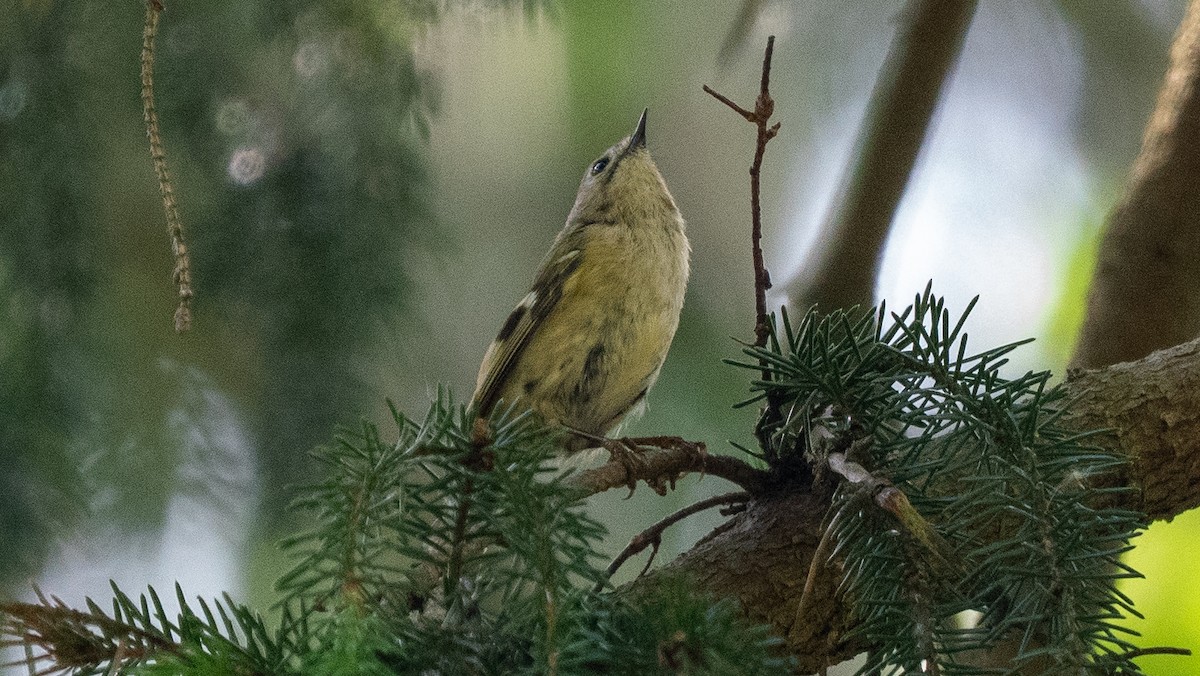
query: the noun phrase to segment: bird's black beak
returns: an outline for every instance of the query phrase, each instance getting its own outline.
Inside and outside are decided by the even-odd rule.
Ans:
[[[647,107],[643,112],[631,137],[628,147],[629,149],[640,148],[644,148],[646,143],[646,135],[645,131],[648,109]]]

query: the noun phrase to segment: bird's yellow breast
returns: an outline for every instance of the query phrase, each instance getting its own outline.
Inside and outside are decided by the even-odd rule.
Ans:
[[[502,398],[511,402],[522,397],[548,422],[568,425],[596,435],[604,435],[641,398],[656,379],[677,327],[688,274],[689,249],[677,211],[670,217],[671,236],[649,236],[639,228],[630,228],[621,223],[590,225],[580,255],[588,264],[580,266],[564,284],[561,298],[529,344],[513,372],[521,376],[506,384]]]

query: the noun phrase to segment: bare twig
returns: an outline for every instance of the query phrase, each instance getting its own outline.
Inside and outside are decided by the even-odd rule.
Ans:
[[[142,98],[145,124],[151,152],[152,162],[157,176],[175,263],[173,278],[177,288],[179,303],[174,315],[174,325],[177,332],[187,331],[191,324],[191,302],[193,295],[190,271],[190,260],[184,240],[182,220],[178,211],[172,181],[168,172],[165,149],[161,138],[154,97],[153,71],[155,56],[155,42],[160,14],[164,9],[161,0],[147,0],[141,61]]]
[[[816,245],[797,278],[789,284],[788,295],[797,308],[806,309],[817,303],[824,311],[855,306],[870,307],[884,244],[895,212],[906,187],[927,133],[943,87],[960,51],[976,5],[976,0],[910,0],[872,95],[870,105],[859,134],[856,155]]]
[[[769,92],[770,69],[773,52],[774,36],[770,36],[767,43],[762,70],[760,89],[753,111],[742,108],[727,97],[704,85],[703,90],[733,110],[749,122],[757,126],[756,152],[749,171],[751,179],[752,237],[752,254],[754,270],[756,319],[755,328],[755,345],[759,347],[765,346],[769,335],[768,318],[766,304],[766,291],[771,288],[770,276],[765,266],[761,245],[761,218],[760,177],[763,158],[767,143],[779,132],[780,124],[768,125],[774,110],[774,102]],[[769,374],[764,370],[764,378],[769,379]]]
[[[673,513],[632,538],[630,542],[614,559],[608,566],[605,579],[610,579],[628,559],[644,550],[648,546],[653,547],[651,554],[639,576],[640,577],[648,571],[659,549],[663,532],[671,526],[687,517],[713,507],[747,502],[751,497],[749,493],[741,491],[714,496],[697,502]],[[602,591],[605,582],[597,583],[595,591]]]
[[[760,179],[762,163],[767,143],[779,132],[780,123],[768,126],[774,110],[774,101],[769,92],[770,72],[773,53],[774,36],[769,36],[765,51],[759,90],[753,112],[741,107],[725,96],[704,85],[704,91],[756,126],[757,130],[755,154],[749,171],[751,179],[751,223],[752,257],[755,287],[755,347],[765,347],[771,332],[766,303],[766,293],[772,286],[761,248],[761,190]],[[771,431],[779,421],[779,410],[782,403],[773,393],[769,393],[756,430],[756,435],[769,460],[773,460],[774,454],[770,440]],[[764,382],[772,381],[772,373],[768,361],[760,358],[761,376]]]
[[[755,468],[735,457],[708,454],[703,442],[691,442],[678,437],[658,436],[635,438],[624,440],[639,449],[638,462],[631,466],[614,459],[600,467],[582,471],[569,479],[569,483],[589,496],[615,488],[628,486],[630,481],[645,480],[653,487],[661,484],[665,479],[672,483],[678,477],[691,471],[725,478],[753,494],[761,494],[767,486],[767,472]]]

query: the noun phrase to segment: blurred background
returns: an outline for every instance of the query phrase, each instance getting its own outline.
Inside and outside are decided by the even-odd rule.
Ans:
[[[274,542],[302,524],[287,508],[290,486],[314,478],[306,452],[364,416],[388,428],[386,399],[419,419],[439,386],[468,399],[480,358],[564,221],[584,169],[649,107],[648,143],[689,224],[694,269],[680,331],[645,415],[626,431],[704,439],[712,451],[737,453],[726,441],[750,444],[754,411],[732,409],[747,390],[747,373],[720,363],[752,337],[753,303],[748,235],[753,127],[700,91],[703,83],[751,106],[767,35],[777,35],[772,85],[783,130],[768,148],[764,171],[764,244],[779,306],[825,218],[903,4],[900,0],[590,1],[306,0],[167,2],[158,37],[156,103],[194,267],[194,328],[182,336],[172,331],[172,259],[142,121],[139,70],[144,5],[134,1],[6,0],[0,4],[0,588],[5,597],[28,597],[31,580],[71,603],[107,597],[110,577],[129,592],[181,583],[188,596],[231,595],[266,607],[274,578],[287,566]],[[890,237],[876,295],[901,308],[929,281],[958,308],[982,295],[969,327],[978,348],[1033,336],[1039,340],[1017,353],[1013,369],[1063,369],[1072,348],[1100,227],[1118,196],[1163,73],[1183,0],[994,0],[981,2]],[[1128,622],[1151,645],[1200,646],[1200,592],[1192,585],[1200,522],[1194,513],[1150,528],[1129,561],[1150,578],[1124,587],[1149,619]],[[618,491],[592,499],[614,553],[658,516],[728,487],[716,478],[691,478],[668,497]],[[687,547],[721,519],[705,514],[669,531],[660,561]],[[1145,669],[1200,674],[1200,658],[1145,658]]]

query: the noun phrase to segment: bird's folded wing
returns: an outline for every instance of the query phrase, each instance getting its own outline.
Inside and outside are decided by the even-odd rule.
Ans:
[[[581,257],[581,250],[573,248],[547,262],[536,279],[532,289],[509,315],[496,338],[486,352],[478,375],[476,389],[471,402],[481,417],[489,415],[504,390],[513,369],[539,329],[558,305],[562,297],[564,287],[579,265]]]

